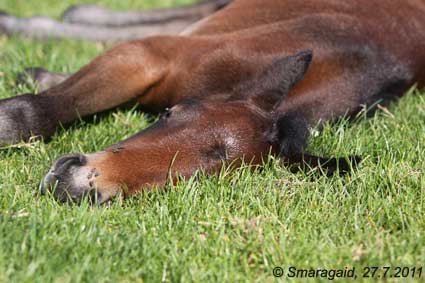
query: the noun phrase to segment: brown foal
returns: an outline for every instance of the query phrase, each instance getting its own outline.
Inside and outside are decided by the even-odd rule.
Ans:
[[[260,164],[270,152],[289,161],[299,161],[303,158],[320,163],[320,159],[305,155],[303,151],[307,142],[309,126],[358,112],[363,106],[398,98],[414,83],[423,88],[425,82],[425,0],[364,1],[306,0],[235,0],[221,10],[189,27],[177,36],[154,36],[116,46],[62,82],[36,95],[27,94],[0,101],[0,144],[6,144],[15,142],[32,134],[50,137],[60,123],[68,123],[78,118],[134,101],[147,111],[164,112],[158,122],[136,135],[102,151],[90,154],[72,154],[64,156],[56,161],[44,179],[44,190],[54,190],[54,196],[60,200],[80,200],[83,195],[94,192],[99,203],[104,202],[121,191],[126,195],[132,195],[143,189],[164,184],[170,176],[190,176],[200,169],[210,173],[218,172],[224,163],[240,164],[242,159],[253,165]]]

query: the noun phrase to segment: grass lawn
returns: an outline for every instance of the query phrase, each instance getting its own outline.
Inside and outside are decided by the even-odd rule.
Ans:
[[[336,156],[361,155],[365,160],[355,172],[347,176],[326,177],[316,172],[291,173],[271,159],[263,172],[252,172],[243,169],[231,174],[224,171],[219,177],[198,176],[160,192],[147,192],[126,201],[118,200],[109,205],[100,207],[61,205],[50,198],[34,196],[40,181],[54,160],[63,154],[71,152],[94,152],[129,136],[148,126],[155,118],[137,111],[117,111],[101,117],[94,117],[95,123],[81,121],[69,128],[60,131],[47,143],[36,141],[0,149],[0,282],[203,282],[315,282],[315,279],[276,279],[271,272],[275,266],[282,266],[286,273],[290,265],[300,268],[334,268],[356,267],[357,282],[375,280],[362,278],[364,266],[391,266],[393,274],[396,267],[425,267],[425,175],[425,96],[415,89],[408,95],[384,111],[378,111],[371,119],[361,115],[353,122],[344,121],[327,127],[311,139],[310,152],[321,155]],[[68,72],[76,71],[107,47],[101,44],[72,41],[37,42],[17,37],[0,37],[0,97],[4,98],[35,90],[14,86],[15,75],[25,67],[42,66],[53,71]],[[0,0],[0,8],[17,15],[32,15],[41,14],[56,17],[71,3],[91,2],[86,0],[59,1],[51,0]],[[163,6],[191,2],[189,0],[103,0],[97,2],[118,9]],[[425,282],[425,273],[423,269],[422,279],[394,278],[386,282]]]

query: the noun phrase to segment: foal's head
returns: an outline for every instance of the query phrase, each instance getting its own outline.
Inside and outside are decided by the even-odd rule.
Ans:
[[[171,177],[192,175],[196,171],[201,169],[208,173],[218,172],[224,163],[240,164],[242,160],[252,164],[261,164],[266,154],[280,152],[278,141],[270,138],[270,130],[275,118],[273,111],[288,93],[292,86],[301,80],[309,65],[312,56],[309,50],[293,56],[279,58],[253,78],[234,88],[232,92],[219,94],[198,100],[185,100],[165,111],[157,122],[142,132],[103,151],[86,155],[77,154],[67,155],[57,160],[44,179],[44,189],[53,190],[56,198],[63,201],[70,199],[78,201],[83,195],[93,193],[99,202],[104,202],[122,190],[128,196],[144,188],[163,184]]]

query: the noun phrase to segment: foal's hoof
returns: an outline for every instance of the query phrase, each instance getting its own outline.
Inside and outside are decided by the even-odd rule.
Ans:
[[[36,83],[38,83],[38,82],[43,75],[44,74],[48,71],[40,67],[31,67],[25,69],[17,75],[15,82],[16,85],[27,85],[32,81]]]
[[[31,67],[26,69],[17,75],[15,83],[17,85],[21,84],[23,85],[27,85],[31,82],[36,83],[40,91],[48,89],[58,84],[64,80],[68,77],[67,75],[51,72],[43,68],[39,67]]]

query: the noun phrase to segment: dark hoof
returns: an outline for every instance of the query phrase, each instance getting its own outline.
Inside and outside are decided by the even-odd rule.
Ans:
[[[19,85],[28,85],[31,81],[33,82],[37,82],[42,75],[48,72],[48,71],[40,67],[31,67],[26,69],[18,74],[14,84]]]
[[[36,83],[40,91],[48,89],[60,83],[69,77],[69,75],[65,74],[51,72],[45,69],[38,67],[30,67],[32,68],[27,68],[22,72],[17,75],[16,85],[22,84],[24,85],[28,85],[32,82]]]

